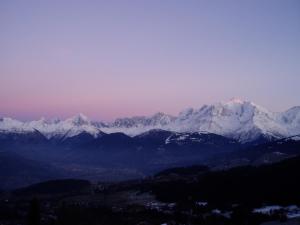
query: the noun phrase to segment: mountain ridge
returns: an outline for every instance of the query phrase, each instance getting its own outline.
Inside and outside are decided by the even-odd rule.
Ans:
[[[188,108],[180,112],[177,116],[173,116],[160,112],[150,116],[140,116],[119,118],[112,122],[94,121],[89,120],[86,116],[80,113],[76,116],[63,120],[56,119],[54,120],[47,120],[43,118],[35,121],[22,122],[11,118],[6,117],[0,118],[0,132],[8,132],[17,133],[39,131],[48,139],[56,137],[62,138],[73,137],[83,132],[87,132],[96,138],[101,132],[110,133],[120,132],[130,136],[135,136],[154,129],[158,129],[176,132],[202,132],[213,133],[237,140],[243,143],[254,141],[262,137],[268,139],[278,139],[300,134],[300,106],[295,106],[283,112],[272,112],[252,102],[234,98],[227,102],[222,102],[210,105],[204,105],[198,109],[192,108]]]

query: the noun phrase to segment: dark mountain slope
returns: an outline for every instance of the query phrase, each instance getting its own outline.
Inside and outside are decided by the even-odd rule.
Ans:
[[[19,195],[26,195],[24,196],[33,195],[49,195],[66,194],[70,195],[86,193],[86,192],[90,192],[91,188],[91,184],[90,182],[85,180],[69,179],[62,179],[60,180],[52,180],[35,184],[31,185],[27,187],[18,189],[14,191],[14,194]]]
[[[300,140],[299,136],[292,136],[294,137],[286,138],[266,143],[250,146],[245,146],[239,151],[232,152],[224,154],[217,155],[213,158],[208,161],[210,166],[219,168],[219,169],[232,167],[242,165],[256,165],[269,164],[277,162],[295,156],[300,155]]]
[[[57,178],[63,175],[55,169],[51,167],[41,163],[23,158],[13,153],[1,151],[0,154],[0,189],[14,188],[16,187],[25,186],[34,183],[51,179]]]
[[[207,201],[214,204],[231,204],[242,203],[254,205],[258,205],[263,203],[272,204],[300,204],[300,198],[299,194],[300,186],[300,157],[295,157],[275,164],[256,167],[246,166],[248,167],[239,167],[224,171],[201,173],[187,180],[167,179],[168,175],[163,178],[159,176],[152,183],[147,185],[150,190],[157,195],[160,200],[171,202],[184,201]],[[187,172],[188,168],[185,168],[184,172],[181,176],[185,177]],[[191,167],[191,171],[196,175],[195,167]],[[160,174],[164,174],[162,171]]]

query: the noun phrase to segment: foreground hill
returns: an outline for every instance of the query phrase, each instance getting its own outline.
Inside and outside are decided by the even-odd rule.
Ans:
[[[169,202],[186,201],[193,199],[196,201],[205,201],[216,204],[230,204],[241,203],[253,205],[266,204],[279,204],[283,205],[292,204],[300,204],[300,198],[298,194],[300,189],[300,157],[295,157],[278,163],[256,167],[247,166],[245,167],[238,167],[228,170],[203,173],[203,168],[200,168],[200,173],[195,172],[195,168],[191,166],[189,174],[191,178],[186,180],[179,179],[187,176],[189,168],[185,168],[184,173],[177,169],[173,171],[169,171],[165,174],[162,172],[154,179],[153,186],[148,188],[161,200]],[[175,174],[177,174],[176,179],[173,179]]]
[[[210,171],[206,166],[198,166],[170,169],[160,172],[155,176],[144,179],[113,183],[101,183],[91,186],[88,181],[80,180],[55,180],[37,184],[6,194],[0,195],[0,199],[6,196],[6,201],[0,201],[0,222],[5,222],[11,224],[21,224],[28,219],[27,215],[37,214],[45,224],[67,224],[78,225],[87,223],[91,225],[147,224],[151,225],[166,224],[238,225],[243,224],[259,225],[270,220],[275,225],[280,221],[295,224],[299,224],[300,209],[299,182],[300,157],[295,157],[275,164],[256,167],[240,167],[224,171]],[[39,198],[31,201],[34,196]]]
[[[63,179],[59,180],[51,180],[44,182],[31,185],[27,187],[21,188],[14,191],[14,195],[20,196],[33,197],[38,195],[42,196],[69,195],[77,195],[89,193],[91,190],[91,184],[90,182],[85,180],[71,179]]]

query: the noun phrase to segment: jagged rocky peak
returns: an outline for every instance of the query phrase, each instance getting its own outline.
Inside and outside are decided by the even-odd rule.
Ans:
[[[81,113],[78,113],[80,114],[74,116],[71,118],[66,120],[66,122],[69,122],[76,126],[88,125],[92,122],[88,119],[88,117]]]
[[[159,125],[166,125],[174,121],[176,117],[160,112],[157,113],[153,115],[153,116],[149,118],[150,122],[150,125],[156,126]]]
[[[288,123],[292,124],[291,123],[295,122],[299,124],[300,124],[300,106],[297,106],[293,107],[289,109],[281,114],[283,122]]]
[[[136,126],[139,124],[141,124],[145,117],[139,117],[135,116],[137,117],[126,118],[128,117],[122,118],[117,118],[114,122],[109,125],[109,127],[119,127],[128,128]]]
[[[166,125],[175,120],[175,117],[161,112],[159,112],[149,117],[143,116],[138,116],[127,118],[120,118],[116,119],[113,123],[110,124],[110,127],[118,127],[127,128],[138,127],[147,126],[145,127],[152,126],[162,126]]]
[[[184,119],[188,118],[190,116],[194,113],[195,110],[194,109],[190,107],[191,108],[187,108],[183,110],[180,112],[178,117],[183,120]]]
[[[48,120],[49,123],[52,124],[57,124],[62,121],[61,120],[61,119],[57,117],[55,117],[53,118]]]

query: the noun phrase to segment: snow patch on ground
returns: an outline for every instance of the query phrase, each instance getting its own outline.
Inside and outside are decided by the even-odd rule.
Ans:
[[[286,207],[284,207],[277,205],[270,205],[272,206],[267,206],[259,208],[256,208],[252,211],[255,213],[259,213],[267,215],[271,215],[279,211],[282,211],[286,213],[287,218],[292,219],[290,218],[295,218],[300,217],[300,209],[299,207],[295,205],[291,205]]]

